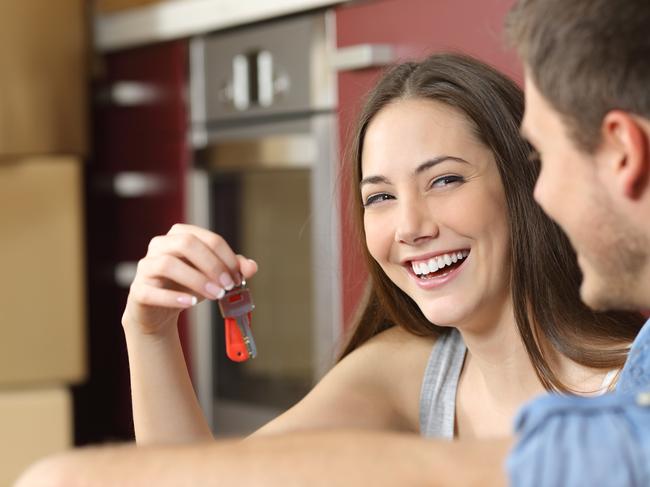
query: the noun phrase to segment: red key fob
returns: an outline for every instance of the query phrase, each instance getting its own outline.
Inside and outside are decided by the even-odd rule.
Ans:
[[[225,330],[225,334],[226,354],[230,360],[237,362],[241,362],[245,361],[249,358],[249,354],[238,325],[234,318],[224,318]],[[248,313],[249,321],[251,318],[251,313]]]

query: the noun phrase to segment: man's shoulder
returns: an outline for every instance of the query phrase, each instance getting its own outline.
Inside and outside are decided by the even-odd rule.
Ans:
[[[534,485],[538,486],[565,485],[586,485],[631,486],[650,485],[650,389],[637,391],[633,394],[610,394],[593,398],[552,395],[541,397],[524,407],[516,419],[517,444],[508,458],[507,467],[512,485]]]
[[[633,393],[637,391],[650,390],[650,320],[648,320],[639,333],[632,346],[626,363],[624,367],[617,385],[617,390],[621,393]]]

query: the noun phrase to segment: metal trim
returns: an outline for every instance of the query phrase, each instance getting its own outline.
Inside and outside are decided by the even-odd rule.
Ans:
[[[207,300],[188,310],[188,319],[189,323],[188,332],[190,336],[192,365],[192,380],[198,400],[206,419],[213,431],[215,427],[214,420],[214,374],[212,358],[212,322],[213,315],[212,302]],[[187,222],[205,228],[209,228],[210,218],[209,195],[209,182],[207,172],[193,168],[187,176],[187,205],[188,211]]]
[[[340,48],[334,52],[332,63],[334,70],[339,71],[348,71],[364,69],[389,65],[395,61],[394,47],[390,45],[378,44],[361,44],[358,45]]]

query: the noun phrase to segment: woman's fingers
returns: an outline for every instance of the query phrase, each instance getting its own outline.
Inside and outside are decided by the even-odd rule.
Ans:
[[[223,280],[227,281],[229,276],[234,285],[239,284],[239,262],[236,255],[225,240],[219,235],[206,229],[191,225],[181,224],[174,224],[167,235],[192,235],[203,243],[225,265],[228,276],[219,276]],[[224,287],[230,284],[228,282],[223,282]]]
[[[207,230],[189,225],[178,225],[173,226],[167,235],[155,237],[150,243],[148,255],[154,256],[164,254],[170,254],[185,259],[202,272],[213,282],[228,290],[241,283],[242,274],[239,259],[224,239],[220,236]]]
[[[240,284],[242,279],[252,277],[257,271],[257,264],[253,261],[235,253],[221,236],[207,230],[190,225],[177,224],[172,227],[167,235],[155,237],[150,243],[147,255],[139,262],[136,277],[132,286],[133,297],[142,305],[178,308],[188,307],[203,299],[220,299],[227,291]],[[169,291],[165,293],[153,293],[154,289]]]
[[[175,234],[156,237],[150,242],[147,259],[168,255],[182,259],[204,274],[208,280],[223,288],[227,287],[229,280],[232,281],[230,270],[220,257],[213,252],[203,241],[194,235],[189,233],[183,234]]]
[[[146,306],[157,307],[185,309],[194,306],[198,301],[197,297],[191,294],[179,291],[161,288],[143,283],[136,286],[132,286],[131,292],[133,297],[141,304]]]
[[[250,259],[238,254],[237,258],[239,262],[239,268],[242,275],[245,279],[249,279],[257,273],[258,268],[257,264],[254,260]]]
[[[145,285],[155,286],[167,281],[188,290],[197,296],[209,299],[219,299],[224,296],[225,291],[224,286],[208,278],[201,272],[178,257],[168,254],[162,254],[154,256],[149,256],[139,262],[138,267],[138,274],[141,279],[136,278],[134,284],[138,285],[141,283]],[[163,286],[168,288],[171,286]]]

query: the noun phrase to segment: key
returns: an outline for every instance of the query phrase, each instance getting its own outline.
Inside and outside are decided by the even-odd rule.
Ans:
[[[241,334],[242,339],[251,358],[255,358],[257,351],[255,343],[250,326],[252,311],[255,307],[252,301],[252,297],[250,291],[246,286],[246,282],[244,280],[241,285],[227,293],[222,300],[226,300],[225,305],[230,307],[227,311],[231,314],[229,317],[234,318]]]
[[[226,350],[227,354],[230,359],[238,362],[253,358],[257,355],[257,350],[250,326],[250,322],[254,306],[250,291],[243,282],[242,285],[228,292],[219,302],[220,311],[225,321],[226,345]]]

